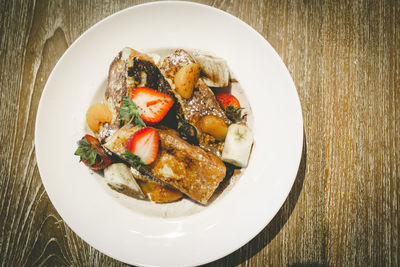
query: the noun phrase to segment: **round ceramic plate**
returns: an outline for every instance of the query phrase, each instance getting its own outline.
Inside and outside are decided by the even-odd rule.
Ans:
[[[71,229],[92,246],[111,257],[130,264],[152,266],[178,266],[203,264],[220,258],[243,246],[263,229],[270,221],[284,202],[294,182],[301,157],[303,134],[301,109],[295,86],[283,62],[266,40],[248,25],[233,16],[212,7],[186,2],[159,2],[136,6],[121,11],[103,20],[92,27],[73,43],[61,58],[52,72],[43,91],[37,115],[35,136],[36,154],[39,169],[45,189],[58,212]],[[247,169],[230,190],[206,207],[194,208],[197,204],[189,201],[167,206],[136,200],[129,204],[105,186],[101,176],[91,172],[73,155],[76,148],[76,143],[87,130],[85,119],[86,110],[105,89],[109,65],[117,53],[126,45],[139,50],[150,51],[165,47],[179,47],[206,50],[226,59],[229,65],[245,92],[253,112],[253,127],[255,143]]]

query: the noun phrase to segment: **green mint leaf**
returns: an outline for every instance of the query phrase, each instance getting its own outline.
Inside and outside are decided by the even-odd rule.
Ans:
[[[245,117],[243,116],[242,116],[241,112],[243,108],[237,108],[232,105],[230,105],[226,107],[226,114],[229,119],[234,122],[237,122],[243,119]]]
[[[81,156],[85,153],[83,152],[82,148],[78,147],[79,148],[75,151],[74,155]]]
[[[140,158],[136,155],[132,154],[129,150],[126,150],[125,152],[121,154],[128,162],[130,164],[142,173],[148,173],[149,171],[148,166],[144,164]]]
[[[120,108],[120,119],[126,121],[130,120],[130,117],[129,108],[125,106],[124,106]]]
[[[140,157],[134,154],[132,154],[129,150],[125,150],[127,151],[121,154],[121,156],[122,156],[132,163],[137,164],[142,164],[142,165],[144,164],[140,158]]]
[[[91,146],[87,139],[86,138],[82,138],[82,139],[78,141],[78,149],[80,149],[84,151],[85,150],[90,148]]]
[[[83,161],[81,160],[87,161],[87,165],[91,166],[94,164],[95,164],[97,158],[101,163],[102,160],[100,156],[99,156],[97,152],[91,145],[85,137],[82,138],[82,139],[77,142],[78,143],[78,147],[75,152],[74,155],[75,155],[79,156],[81,161]]]
[[[142,127],[146,127],[146,125],[142,118],[141,118],[139,114],[135,117],[135,124],[140,126]]]
[[[89,155],[88,160],[88,165],[90,166],[94,164],[97,156],[97,152],[93,150],[92,150]]]
[[[142,127],[146,126],[140,115],[136,105],[135,104],[130,98],[126,96],[123,100],[123,105],[120,109],[120,119],[124,121],[128,124],[130,124],[133,120],[137,126],[138,125]]]

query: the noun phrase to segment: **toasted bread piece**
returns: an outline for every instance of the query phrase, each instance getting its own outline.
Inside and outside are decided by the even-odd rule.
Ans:
[[[179,191],[162,185],[153,181],[147,180],[138,180],[138,183],[144,193],[147,194],[150,199],[155,202],[160,203],[167,203],[174,202],[181,199],[184,195]]]
[[[151,200],[158,203],[167,203],[174,202],[182,198],[183,194],[179,191],[167,185],[164,185],[159,182],[157,182],[147,176],[143,175],[139,171],[132,167],[131,168],[131,172],[136,179],[141,189],[148,197]]]
[[[154,162],[148,166],[148,170],[143,175],[148,178],[160,183],[162,185],[167,185],[176,189],[202,204],[206,204],[209,199],[225,176],[226,172],[226,168],[224,164],[215,154],[206,152],[198,146],[194,146],[181,139],[176,131],[169,129],[158,129],[160,144],[158,155]],[[125,151],[124,145],[129,137],[134,133],[139,130],[139,127],[126,125],[117,131],[104,146],[111,151],[119,155]]]
[[[107,84],[105,95],[106,103],[112,112],[112,121],[103,125],[100,130],[97,136],[101,141],[103,143],[107,142],[114,132],[122,126],[122,123],[119,118],[119,111],[123,103],[124,97],[129,96],[134,89],[138,87],[147,87],[166,93],[173,95],[170,91],[170,87],[151,57],[145,54],[128,47],[121,50],[110,65]]]
[[[159,151],[159,157],[151,164],[151,168],[153,176],[179,190],[193,199],[205,205],[225,176],[226,172],[226,167],[219,157],[212,153],[207,152],[197,146],[191,145],[179,137],[176,131],[172,130],[158,130],[162,150]]]
[[[131,168],[131,173],[138,183],[142,191],[153,201],[159,203],[167,203],[171,202],[176,201],[182,198],[183,194],[175,189],[171,188],[167,185],[155,181],[149,176],[143,174],[136,170]],[[134,126],[124,126],[116,132],[109,140],[108,142],[104,144],[104,147],[116,154],[120,155],[125,152],[125,145],[128,138],[133,134],[140,129],[140,127]],[[118,187],[114,187],[110,187],[121,192]],[[125,190],[123,193],[129,191]]]
[[[182,121],[181,124],[188,123],[197,130],[197,140],[201,148],[219,155],[221,155],[223,147],[223,142],[218,141],[210,135],[201,131],[198,126],[198,123],[202,116],[213,115],[220,118],[229,126],[232,122],[229,120],[217,101],[213,92],[205,83],[201,77],[195,86],[192,96],[188,98],[182,98],[175,89],[175,85],[174,80],[177,73],[183,66],[195,63],[194,59],[183,49],[177,49],[174,53],[164,58],[159,64],[160,69],[170,84],[171,90],[174,94],[181,107],[177,110],[178,114],[178,118]]]

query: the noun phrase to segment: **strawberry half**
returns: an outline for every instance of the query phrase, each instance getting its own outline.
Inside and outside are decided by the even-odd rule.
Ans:
[[[244,117],[240,114],[242,109],[239,102],[237,98],[231,94],[227,93],[221,93],[216,95],[216,98],[219,103],[224,110],[227,116],[231,121],[235,122],[239,121]]]
[[[78,149],[75,151],[75,155],[80,156],[80,160],[92,170],[100,170],[106,168],[112,161],[110,157],[103,148],[98,140],[94,137],[90,135],[86,134],[78,143]]]
[[[136,105],[139,109],[140,115],[144,122],[149,125],[158,123],[164,118],[174,103],[174,99],[169,95],[149,88],[143,87],[139,87],[132,92],[131,99]]]
[[[153,162],[157,156],[159,145],[159,137],[157,131],[153,128],[143,128],[132,135],[127,141],[125,147],[133,154],[137,156],[141,159],[144,164],[149,164]]]

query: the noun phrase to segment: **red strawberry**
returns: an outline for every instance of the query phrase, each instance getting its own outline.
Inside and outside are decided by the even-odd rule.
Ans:
[[[141,118],[143,119],[146,124],[155,124],[161,121],[166,115],[174,103],[174,99],[169,95],[149,88],[144,87],[140,87],[135,89],[132,93],[131,98],[138,108],[140,113]]]
[[[78,143],[78,148],[74,154],[80,156],[80,160],[91,169],[96,170],[100,170],[106,168],[112,161],[110,157],[103,148],[98,140],[94,137],[90,135],[86,134]]]
[[[125,147],[133,154],[139,157],[145,165],[152,163],[155,159],[157,155],[159,146],[159,137],[157,131],[153,128],[143,128],[132,135],[127,141]]]
[[[101,163],[97,158],[93,165],[88,165],[88,161],[84,160],[81,161],[91,169],[94,170],[100,170],[104,169],[111,164],[112,159],[108,157],[106,158],[102,158],[102,159]]]
[[[242,109],[239,102],[237,98],[231,94],[227,93],[221,93],[216,95],[216,98],[219,103],[224,110],[228,118],[234,122],[235,122],[239,121],[243,119],[241,112]]]
[[[216,97],[221,106],[225,111],[227,107],[231,105],[237,109],[238,109],[241,107],[239,102],[237,98],[231,94],[227,93],[219,93],[221,94],[217,94]]]

